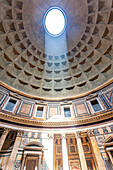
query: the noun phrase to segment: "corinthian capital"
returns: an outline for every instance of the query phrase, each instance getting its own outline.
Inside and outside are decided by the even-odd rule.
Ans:
[[[90,137],[94,136],[94,130],[93,129],[89,129],[87,132],[88,136]]]
[[[51,139],[53,139],[54,136],[51,132],[49,135],[48,133],[48,138]]]
[[[75,134],[77,139],[80,138],[81,138],[81,132],[79,131],[78,130]]]
[[[18,130],[17,133],[17,137],[22,137],[22,136],[24,132],[20,130]]]
[[[62,133],[62,139],[66,139],[66,133]]]
[[[11,129],[5,128],[4,127],[3,135],[7,135],[10,130]]]

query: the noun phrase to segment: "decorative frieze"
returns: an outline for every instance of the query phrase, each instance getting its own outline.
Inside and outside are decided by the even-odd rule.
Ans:
[[[101,121],[107,119],[112,118],[113,116],[113,111],[109,111],[111,112],[103,113],[105,114],[96,115],[92,117],[90,117],[83,119],[68,121],[51,122],[41,121],[34,120],[30,119],[20,118],[15,116],[15,117],[11,115],[3,113],[4,112],[0,112],[0,118],[13,122],[17,122],[16,123],[29,125],[29,124],[34,126],[38,126],[53,127],[58,126],[56,127],[66,126],[81,125],[90,123],[95,122],[97,122],[101,120]]]
[[[23,137],[28,137],[28,132],[24,132]]]
[[[40,139],[41,138],[41,134],[43,133],[39,132],[37,134],[37,138]]]

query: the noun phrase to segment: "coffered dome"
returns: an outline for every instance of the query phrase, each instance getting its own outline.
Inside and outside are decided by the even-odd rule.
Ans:
[[[82,0],[66,1],[24,0],[0,0],[0,40],[0,77],[1,81],[18,90],[28,94],[47,99],[53,98],[57,99],[74,97],[89,91],[92,91],[111,79],[113,75],[113,0]],[[65,12],[67,19],[67,26],[65,32],[65,42],[63,35],[56,38],[50,37],[46,39],[46,35],[43,23],[43,17],[48,9],[55,6],[60,7]],[[46,49],[46,45],[51,45],[51,42],[57,42],[58,45],[49,53]],[[66,48],[62,48],[60,47],[66,43]]]

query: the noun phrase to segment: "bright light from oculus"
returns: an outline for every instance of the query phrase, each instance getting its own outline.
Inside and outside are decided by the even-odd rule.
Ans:
[[[60,8],[54,7],[52,8],[50,8],[46,13],[44,19],[44,25],[47,32],[49,34],[53,36],[57,36],[61,35],[64,31],[66,26],[66,18],[65,14]]]

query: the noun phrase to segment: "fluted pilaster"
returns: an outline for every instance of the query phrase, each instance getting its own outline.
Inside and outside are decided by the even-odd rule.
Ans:
[[[88,170],[86,161],[85,156],[83,149],[81,138],[81,137],[80,133],[82,132],[76,132],[75,136],[76,135],[78,149],[80,160],[82,170]]]
[[[62,149],[63,163],[63,170],[69,170],[68,156],[67,149],[66,139],[66,135],[64,132],[62,135]]]

